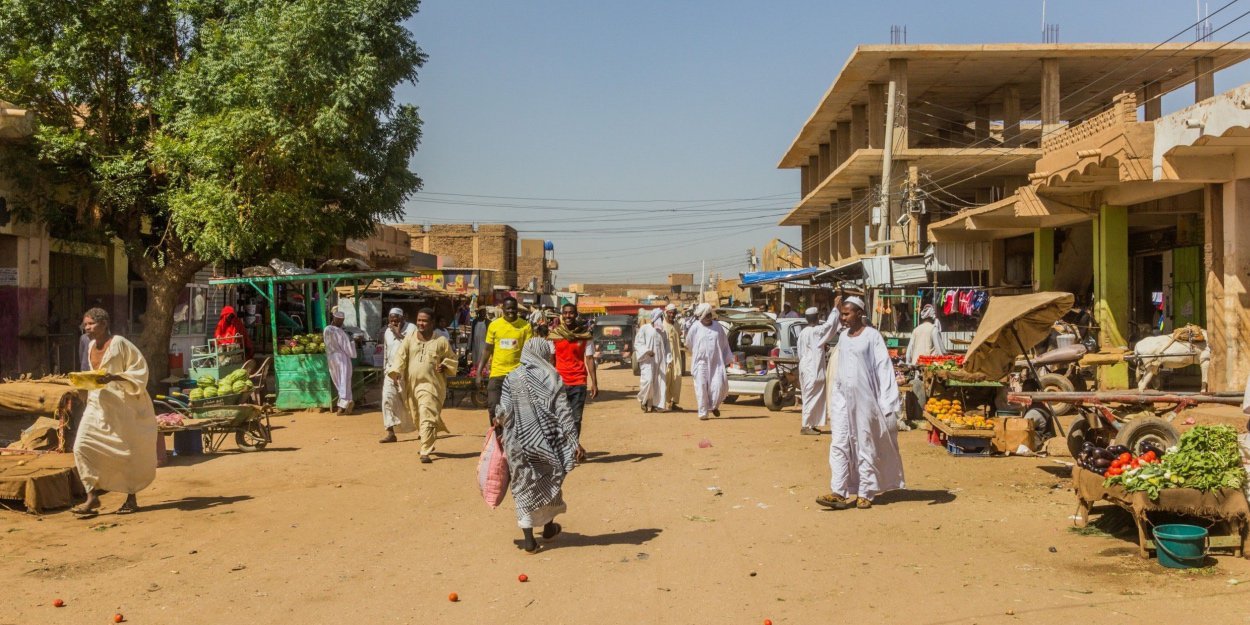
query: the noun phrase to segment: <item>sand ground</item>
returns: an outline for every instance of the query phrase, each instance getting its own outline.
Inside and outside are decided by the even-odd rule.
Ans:
[[[1137,556],[1133,542],[1094,530],[1071,530],[1075,501],[1063,467],[1050,458],[955,458],[926,443],[924,431],[900,434],[909,490],[884,497],[872,510],[825,511],[812,501],[828,489],[827,437],[800,436],[797,408],[771,414],[757,401],[724,407],[722,418],[700,423],[692,413],[642,414],[632,397],[637,382],[624,368],[601,371],[603,394],[587,407],[584,440],[593,457],[567,479],[565,533],[536,556],[521,552],[510,499],[498,510],[487,509],[477,491],[474,474],[487,420],[482,410],[448,408],[444,417],[455,434],[439,441],[436,462],[422,466],[411,434],[397,444],[379,446],[380,417],[377,411],[346,417],[308,412],[276,417],[275,444],[261,453],[234,453],[176,459],[141,496],[142,513],[80,521],[64,511],[40,517],[0,510],[0,624],[103,624],[119,611],[133,624],[264,623],[763,623],[1093,623],[1250,623],[1250,561],[1220,554],[1212,567],[1193,572],[1170,571]],[[121,504],[121,496],[108,495],[105,510]],[[686,378],[686,406],[694,406]]]

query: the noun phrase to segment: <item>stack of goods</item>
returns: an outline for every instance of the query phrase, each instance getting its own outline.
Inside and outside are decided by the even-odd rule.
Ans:
[[[932,396],[925,404],[925,410],[940,421],[954,428],[963,429],[983,429],[990,430],[994,429],[993,421],[978,413],[965,413],[961,400],[940,399]]]
[[[314,354],[325,352],[325,348],[322,335],[318,334],[308,334],[304,335],[296,335],[279,347],[279,355],[285,355]]]
[[[239,369],[226,376],[219,381],[209,376],[202,376],[197,381],[197,387],[189,391],[189,397],[193,402],[250,392],[254,389],[254,385],[245,370]]]
[[[931,365],[943,365],[946,363],[952,363],[957,366],[962,366],[964,359],[963,355],[952,354],[950,355],[921,355],[917,357],[917,364],[926,366]]]
[[[1165,451],[1146,443],[1139,446],[1143,453],[1135,457],[1127,447],[1113,446],[1104,449],[1087,442],[1077,460],[1082,467],[1106,477],[1105,486],[1120,486],[1127,492],[1146,492],[1152,500],[1157,499],[1161,490],[1173,488],[1191,488],[1207,491],[1225,488],[1241,489],[1247,478],[1242,462],[1236,431],[1228,426],[1198,426],[1182,435],[1176,447]]]

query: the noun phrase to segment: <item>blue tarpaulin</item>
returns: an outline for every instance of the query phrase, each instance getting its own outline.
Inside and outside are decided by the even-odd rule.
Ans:
[[[766,284],[796,280],[807,278],[821,271],[816,268],[802,268],[790,270],[778,271],[754,272],[741,274],[741,286],[756,286]]]

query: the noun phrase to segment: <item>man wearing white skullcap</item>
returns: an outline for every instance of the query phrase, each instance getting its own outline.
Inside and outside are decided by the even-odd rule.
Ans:
[[[831,493],[817,498],[817,504],[836,509],[855,507],[861,509],[871,508],[873,498],[883,492],[904,488],[903,467],[897,441],[896,414],[899,408],[899,395],[893,364],[880,332],[865,324],[865,307],[861,297],[846,297],[841,307],[841,324],[847,329],[840,335],[836,348],[837,363],[831,370],[829,394]]]
[[[639,365],[639,391],[637,398],[644,412],[662,411],[666,410],[665,395],[666,370],[668,363],[668,351],[665,336],[661,333],[663,312],[661,308],[655,308],[648,316],[650,321],[641,325],[634,339],[634,355]]]
[[[698,321],[691,326],[685,337],[685,344],[690,361],[699,419],[708,420],[709,414],[720,417],[719,406],[728,394],[728,384],[726,370],[727,365],[733,361],[733,356],[724,327],[716,321],[710,304],[702,303],[695,309],[695,316]]]
[[[665,307],[662,331],[670,348],[665,385],[666,393],[665,402],[668,409],[676,411],[682,410],[679,404],[684,366],[682,333],[677,320],[677,307],[670,303]]]
[[[417,312],[415,330],[406,336],[398,349],[394,359],[386,369],[387,377],[402,384],[403,399],[408,413],[417,423],[420,441],[420,463],[430,463],[438,433],[449,431],[441,418],[441,412],[447,391],[447,376],[456,374],[458,364],[455,353],[446,338],[434,333],[435,312],[429,308],[422,308]]]
[[[330,377],[336,389],[338,399],[335,407],[341,414],[349,414],[354,406],[351,383],[352,373],[352,362],[357,356],[355,343],[342,328],[346,315],[336,307],[333,311],[331,323],[323,330],[323,339]]]
[[[389,443],[397,441],[396,433],[409,433],[416,429],[415,421],[405,405],[400,380],[388,376],[383,379],[382,402],[382,418],[386,432],[379,443]],[[406,321],[403,311],[399,308],[392,308],[388,313],[388,322],[384,335],[384,371],[389,371],[396,358],[405,337],[416,332],[417,328],[413,323]]]
[[[840,329],[839,315],[837,311],[841,303],[841,297],[835,298],[833,311],[823,323],[819,323],[819,310],[813,306],[805,311],[807,326],[800,332],[797,343],[799,381],[802,401],[802,420],[800,434],[815,435],[821,434],[818,426],[824,425],[826,418],[826,346],[835,341]]]
[[[932,304],[927,304],[922,307],[920,314],[921,322],[913,331],[906,352],[906,363],[913,365],[917,364],[919,356],[941,355],[945,353],[941,331],[937,325],[936,312]]]

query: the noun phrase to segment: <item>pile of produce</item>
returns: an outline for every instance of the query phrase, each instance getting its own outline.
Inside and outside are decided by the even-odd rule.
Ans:
[[[1158,499],[1159,490],[1184,487],[1207,491],[1222,488],[1241,488],[1246,479],[1246,473],[1241,463],[1240,452],[1235,429],[1225,426],[1198,426],[1182,435],[1177,446],[1166,452],[1143,444],[1144,452],[1135,458],[1126,447],[1114,446],[1102,449],[1088,442],[1077,460],[1082,467],[1105,476],[1105,486],[1122,486],[1126,492],[1146,492],[1151,499]]]
[[[966,414],[960,400],[939,399],[935,397],[930,397],[925,404],[925,410],[941,421],[956,428],[967,429],[994,429],[994,422],[983,415]]]
[[[325,353],[325,348],[322,334],[307,334],[305,335],[297,335],[286,341],[279,348],[279,355],[292,355]]]
[[[952,369],[960,367],[964,364],[964,356],[960,355],[922,355],[917,357],[917,364],[928,366],[932,369],[937,368]],[[936,367],[932,365],[940,365]]]
[[[197,387],[191,390],[188,395],[192,401],[196,401],[250,392],[255,388],[245,369],[238,369],[218,381],[211,376],[201,376],[197,381]]]

